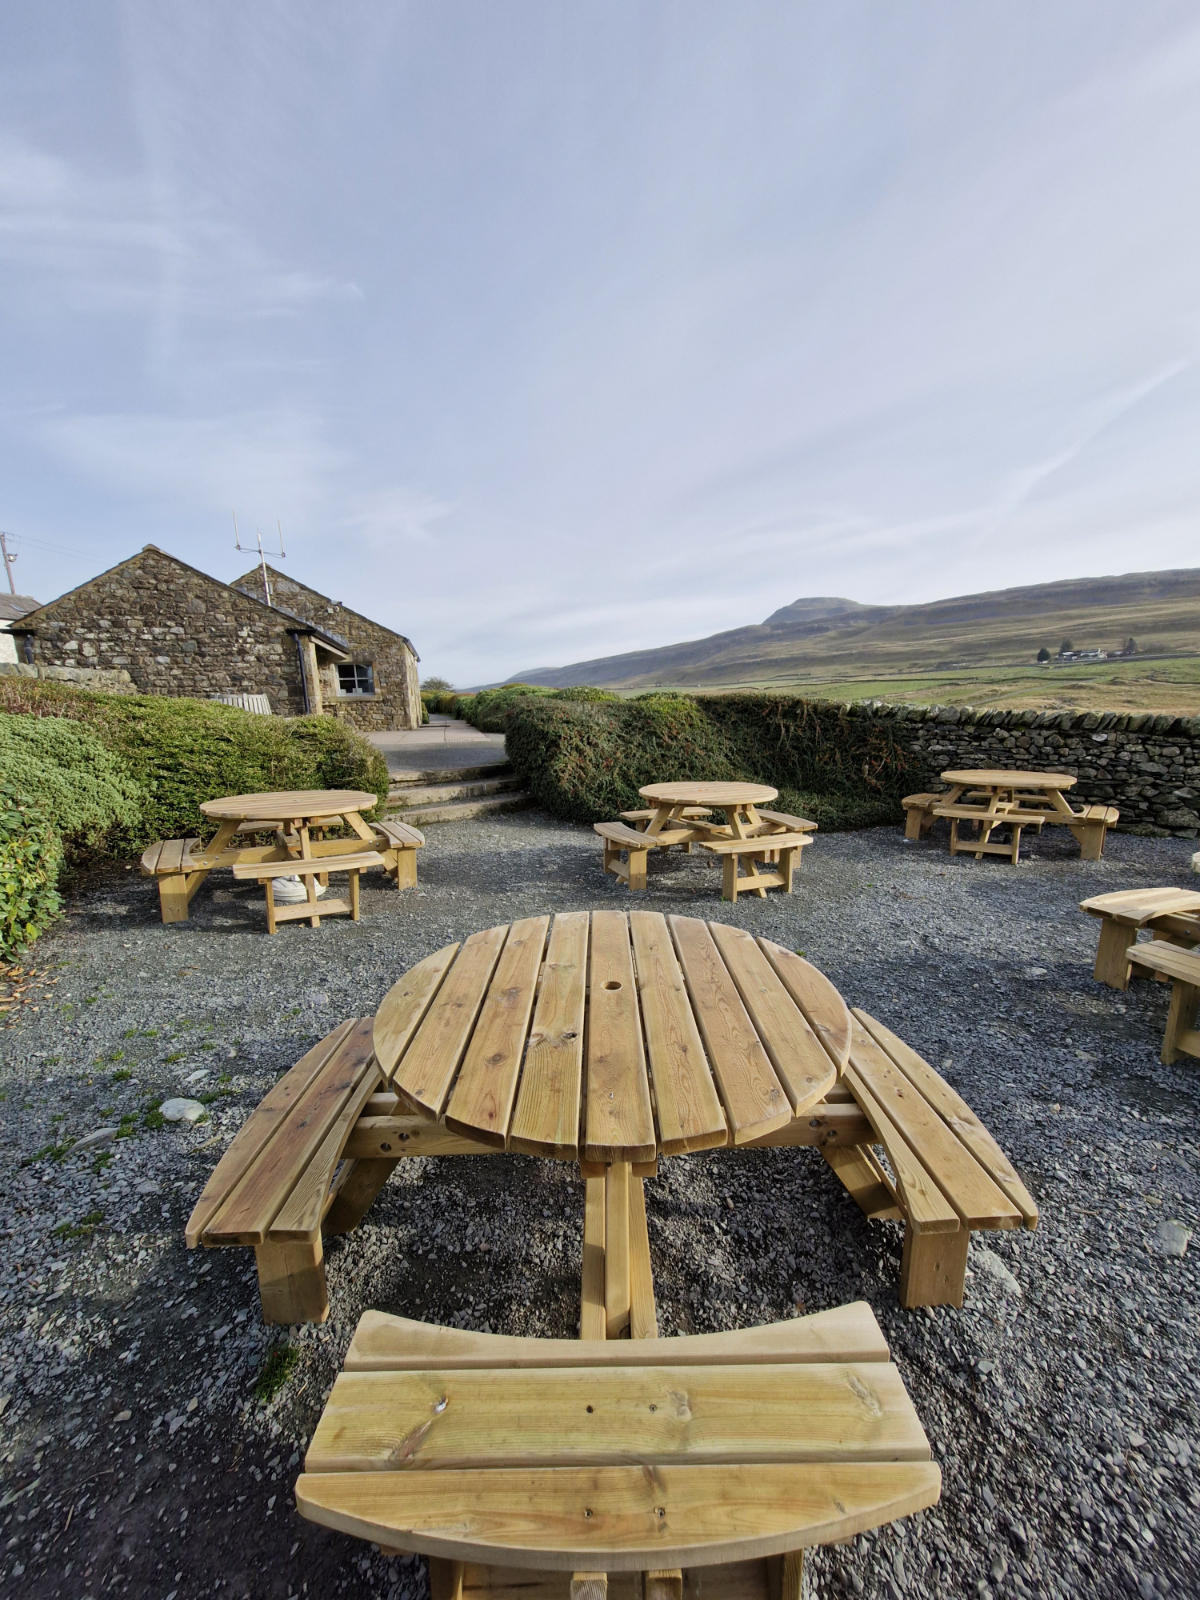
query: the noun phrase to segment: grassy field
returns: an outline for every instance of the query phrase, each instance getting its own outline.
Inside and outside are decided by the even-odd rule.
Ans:
[[[872,698],[895,704],[967,706],[992,709],[1015,709],[1144,711],[1200,716],[1200,656],[1171,658],[1101,663],[1094,666],[970,668],[911,676],[774,678],[756,683],[705,686],[705,692],[720,692],[721,688],[791,690],[818,698],[846,701]]]

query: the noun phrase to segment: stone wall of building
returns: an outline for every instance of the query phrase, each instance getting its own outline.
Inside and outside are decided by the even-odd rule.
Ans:
[[[126,671],[140,693],[208,698],[215,692],[267,694],[274,713],[297,716],[306,710],[296,638],[287,629],[288,619],[150,545],[136,556],[23,618],[15,627],[21,659],[32,666]],[[32,631],[19,638],[26,624]]]
[[[856,703],[851,714],[874,718],[923,763],[927,787],[940,788],[939,773],[946,769],[991,767],[1066,772],[1079,780],[1070,793],[1071,802],[1107,803],[1121,810],[1120,828],[1146,833],[1194,838],[1200,831],[1200,718],[1144,713],[1024,711],[978,711],[967,708],[887,706],[877,702]]]
[[[127,694],[138,693],[128,671],[121,669],[110,670],[97,668],[65,668],[0,661],[0,676],[11,676],[43,681],[68,683],[74,686],[106,693]]]
[[[375,690],[371,695],[348,695],[341,692],[336,664],[328,663],[321,668],[321,709],[342,719],[364,732],[416,728],[421,722],[417,654],[407,639],[268,566],[271,602],[346,641],[349,647],[351,662],[371,667]],[[266,598],[261,568],[256,568],[235,581],[235,587],[260,599]]]

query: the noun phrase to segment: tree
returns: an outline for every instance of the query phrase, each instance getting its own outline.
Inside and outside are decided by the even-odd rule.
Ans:
[[[1049,662],[1051,658],[1049,650],[1045,647],[1039,649],[1036,659],[1039,663],[1044,662]]]
[[[1136,653],[1138,648],[1136,641],[1133,637],[1129,637],[1125,642],[1122,654],[1130,656]]]
[[[1059,655],[1064,655],[1070,653],[1074,650],[1073,642],[1069,639],[1064,639],[1060,647]]]
[[[444,678],[433,676],[425,679],[420,686],[423,692],[437,693],[452,692],[453,686]]]

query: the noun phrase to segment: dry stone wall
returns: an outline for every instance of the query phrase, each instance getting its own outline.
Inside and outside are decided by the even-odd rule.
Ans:
[[[851,714],[873,717],[925,766],[925,783],[937,790],[940,771],[957,767],[1002,767],[1066,772],[1079,779],[1071,794],[1072,801],[1115,805],[1121,813],[1120,830],[1195,838],[1200,830],[1200,718],[1142,713],[1026,711],[995,711],[940,707],[897,707],[867,701],[853,706]]]

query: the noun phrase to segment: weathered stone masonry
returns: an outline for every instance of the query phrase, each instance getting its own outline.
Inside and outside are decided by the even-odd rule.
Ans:
[[[1119,807],[1121,830],[1195,838],[1200,830],[1200,719],[1150,713],[997,711],[939,707],[897,707],[866,701],[850,708],[850,715],[870,717],[920,760],[926,772],[921,784],[937,790],[942,769],[991,767],[1063,771],[1079,779],[1070,796],[1072,802],[1103,802]]]

